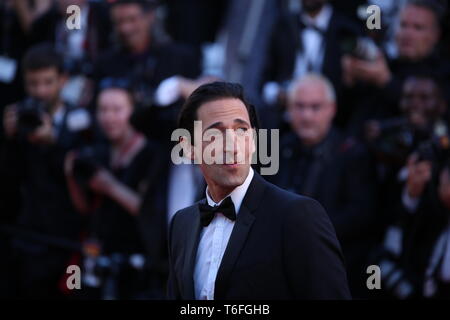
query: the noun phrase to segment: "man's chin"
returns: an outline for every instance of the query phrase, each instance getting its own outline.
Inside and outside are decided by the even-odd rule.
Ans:
[[[239,186],[244,182],[246,177],[246,173],[248,173],[248,168],[246,171],[247,164],[222,164],[220,165],[215,165],[219,168],[217,178],[223,182],[224,186],[232,187],[233,186]]]

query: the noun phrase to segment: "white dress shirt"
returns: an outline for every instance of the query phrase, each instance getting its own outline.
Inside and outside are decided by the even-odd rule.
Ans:
[[[309,72],[321,73],[325,47],[324,42],[324,38],[322,34],[316,30],[309,28],[305,28],[300,35],[300,40],[303,44],[303,51],[298,54],[297,56],[294,73],[294,78],[298,78]],[[302,14],[300,18],[307,26],[314,26],[324,32],[327,30],[332,14],[333,8],[329,5],[325,5],[317,16],[313,18],[306,14]]]
[[[209,225],[202,230],[196,258],[196,263],[194,271],[194,276],[195,296],[196,300],[214,300],[214,293],[216,276],[235,223],[218,212]],[[254,175],[253,169],[250,168],[248,175],[243,184],[235,188],[229,195],[235,207],[236,215],[238,215],[242,202]],[[216,204],[209,195],[207,187],[206,192],[206,198],[209,205],[214,206],[220,205],[223,199]]]
[[[297,53],[293,75],[293,79],[302,77],[309,72],[322,73],[322,68],[325,50],[325,39],[321,33],[311,28],[305,28],[299,35],[303,50]],[[329,5],[325,5],[316,17],[312,18],[305,13],[301,14],[300,18],[306,26],[314,26],[323,32],[327,31],[333,11],[333,8]],[[265,102],[271,105],[275,104],[278,98],[279,93],[282,88],[279,83],[270,81],[272,82],[265,83],[263,87],[263,98]]]

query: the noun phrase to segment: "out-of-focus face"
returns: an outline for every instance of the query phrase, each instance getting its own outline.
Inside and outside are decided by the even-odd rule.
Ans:
[[[150,34],[150,29],[153,19],[153,12],[146,12],[137,4],[121,4],[119,5],[115,5],[111,10],[111,18],[113,22],[115,30],[121,41],[126,47],[131,49],[138,48],[148,41]]]
[[[399,56],[413,61],[423,59],[432,52],[439,38],[439,29],[434,15],[430,10],[412,5],[408,5],[400,12],[400,19],[398,29],[396,35],[396,40]]]
[[[133,109],[132,103],[126,91],[119,89],[106,89],[99,94],[97,106],[97,120],[103,132],[110,141],[118,141],[126,134],[131,127],[129,122]]]
[[[302,8],[307,12],[315,12],[321,9],[324,4],[327,3],[327,0],[301,0],[302,2]]]
[[[317,81],[305,82],[296,87],[289,97],[288,108],[291,126],[294,131],[305,145],[314,145],[320,142],[330,130],[336,107],[334,102],[327,97],[325,85]]]
[[[66,80],[66,76],[58,72],[57,68],[53,67],[48,68],[35,70],[29,70],[25,71],[25,87],[28,95],[34,98],[44,101],[48,106],[53,106],[59,101],[60,93],[65,84]]]
[[[411,77],[406,80],[403,87],[403,92],[400,104],[401,109],[406,115],[410,123],[415,127],[419,129],[426,129],[438,118],[443,114],[445,106],[444,106],[443,101],[440,97],[438,89],[435,83],[430,79],[423,79]]]
[[[76,5],[80,7],[84,6],[88,1],[86,0],[57,0],[57,3],[60,10],[63,15],[66,15],[66,11],[68,7],[72,5]]]
[[[223,140],[218,149],[222,154],[223,164],[214,163],[209,165],[204,156],[200,167],[208,184],[213,184],[225,189],[233,189],[244,182],[249,172],[251,161],[255,148],[251,125],[248,112],[244,104],[241,100],[232,98],[225,98],[208,102],[199,107],[197,111],[197,120],[202,121],[202,129],[204,136],[208,136],[207,130],[215,129],[222,133]],[[202,141],[202,155],[209,154],[203,151],[214,141]],[[217,157],[216,152],[212,152],[211,157]]]

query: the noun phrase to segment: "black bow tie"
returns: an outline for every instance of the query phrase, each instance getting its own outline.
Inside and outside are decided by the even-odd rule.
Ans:
[[[220,205],[212,207],[207,204],[200,203],[199,208],[201,216],[201,222],[204,227],[208,226],[214,218],[216,213],[220,213],[232,221],[236,220],[236,214],[234,204],[232,201],[231,197],[226,197],[228,198],[224,199]]]

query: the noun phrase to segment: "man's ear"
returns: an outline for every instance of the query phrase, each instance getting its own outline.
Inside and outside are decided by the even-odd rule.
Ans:
[[[189,138],[185,136],[181,136],[179,141],[183,151],[183,157],[186,157],[192,161],[194,161],[195,156],[194,151],[193,145],[191,145],[191,142]]]

